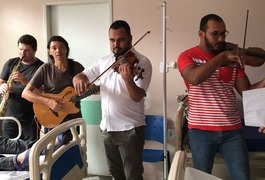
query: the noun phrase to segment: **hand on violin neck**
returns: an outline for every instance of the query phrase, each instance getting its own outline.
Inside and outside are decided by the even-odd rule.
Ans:
[[[78,74],[75,76],[74,75],[73,81],[73,85],[76,92],[79,96],[84,94],[86,91],[90,84],[88,79],[87,76],[83,75],[85,74],[80,73]]]
[[[218,57],[219,55],[220,61],[220,66],[231,66],[235,64],[236,63],[240,65],[242,67],[244,67],[245,63],[245,60],[243,56],[242,55],[241,51],[238,49],[234,49],[236,50],[231,51],[233,50],[227,50],[217,55]]]

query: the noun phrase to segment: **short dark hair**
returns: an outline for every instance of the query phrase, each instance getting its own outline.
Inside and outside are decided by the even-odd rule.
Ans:
[[[219,16],[215,14],[209,14],[203,17],[202,18],[200,24],[200,30],[202,31],[206,31],[208,27],[207,24],[209,20],[213,20],[217,22],[224,22],[222,18]]]
[[[19,43],[26,44],[26,45],[30,45],[35,52],[37,51],[37,41],[32,35],[26,34],[22,36],[18,39],[17,45],[19,45]]]
[[[67,50],[67,55],[66,53],[67,57],[68,57],[70,50],[68,43],[63,37],[56,35],[57,36],[52,36],[49,40],[47,44],[47,48],[49,51],[50,47],[52,41],[57,41],[62,42],[65,46]],[[48,56],[52,59],[54,58],[50,55]]]
[[[124,28],[125,30],[128,34],[129,35],[131,35],[131,30],[129,25],[126,21],[122,20],[116,20],[118,21],[114,21],[111,25],[109,29],[110,30],[111,29],[115,29]]]

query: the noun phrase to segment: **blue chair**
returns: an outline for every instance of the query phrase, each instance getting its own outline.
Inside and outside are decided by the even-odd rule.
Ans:
[[[145,140],[155,141],[160,143],[163,144],[164,142],[164,133],[163,116],[151,115],[146,115],[145,118],[146,123],[145,130]],[[143,161],[145,162],[154,163],[162,161],[164,161],[164,150],[162,149],[144,149],[143,154]],[[168,160],[167,165],[168,163],[168,171],[170,168],[170,160],[169,151],[167,151]]]

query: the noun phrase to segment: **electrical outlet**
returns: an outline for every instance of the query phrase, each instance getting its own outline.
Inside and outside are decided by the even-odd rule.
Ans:
[[[166,62],[166,74],[169,70],[169,68],[175,69],[176,67],[176,62]],[[165,66],[164,68],[164,62],[160,62],[160,72],[163,73],[164,71]]]

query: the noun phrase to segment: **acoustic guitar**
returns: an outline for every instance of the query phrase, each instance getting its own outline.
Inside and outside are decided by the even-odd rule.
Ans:
[[[45,93],[41,94],[41,96],[53,99],[63,104],[63,108],[60,111],[56,112],[54,111],[49,107],[43,104],[37,103],[33,103],[33,109],[36,117],[39,123],[45,127],[49,128],[53,128],[61,123],[67,115],[77,113],[81,110],[75,106],[75,103],[86,97],[87,97],[100,91],[100,86],[96,86],[94,85],[86,91],[83,95],[79,96],[76,93],[73,87],[67,87],[61,92],[57,94],[47,93]]]

